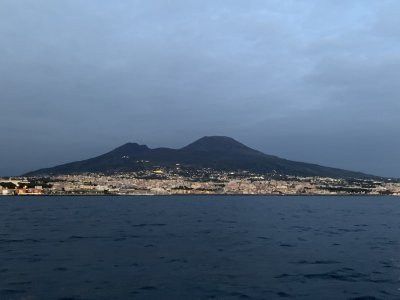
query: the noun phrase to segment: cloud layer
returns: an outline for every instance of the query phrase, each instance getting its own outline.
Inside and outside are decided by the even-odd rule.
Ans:
[[[400,177],[399,140],[400,85],[396,82],[400,76],[400,22],[397,15],[400,5],[397,1],[340,0],[334,1],[295,0],[291,1],[201,1],[181,0],[161,1],[89,0],[85,1],[5,0],[0,3],[0,35],[2,39],[0,50],[0,128],[2,132],[0,155],[0,175],[18,174],[29,170],[93,156],[129,141],[145,143],[152,147],[163,146],[180,147],[203,135],[228,135],[260,150],[287,158],[357,170],[382,175]]]

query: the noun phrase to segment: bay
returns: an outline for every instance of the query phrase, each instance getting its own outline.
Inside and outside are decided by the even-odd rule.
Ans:
[[[115,196],[93,197],[6,197],[0,198],[0,299],[206,299],[400,299],[400,248],[400,200],[394,197],[273,197],[251,196],[213,196],[119,197]]]

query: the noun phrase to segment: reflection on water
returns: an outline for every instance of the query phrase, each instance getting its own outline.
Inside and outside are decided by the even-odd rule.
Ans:
[[[0,198],[0,299],[40,300],[45,299],[285,299],[400,299],[400,254],[399,250],[400,228],[400,199],[383,197],[192,197],[58,197]]]

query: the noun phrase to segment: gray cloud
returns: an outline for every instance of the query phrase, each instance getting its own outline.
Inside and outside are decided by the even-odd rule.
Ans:
[[[0,175],[17,174],[33,169],[97,155],[130,140],[153,146],[179,147],[203,135],[219,134],[232,136],[263,151],[289,158],[391,176],[400,176],[397,155],[400,145],[396,138],[400,124],[398,116],[400,91],[396,81],[399,76],[399,22],[395,13],[400,7],[396,1],[258,1],[93,1],[5,0],[0,3],[0,34],[2,38],[0,50],[0,128],[3,132],[0,153]]]

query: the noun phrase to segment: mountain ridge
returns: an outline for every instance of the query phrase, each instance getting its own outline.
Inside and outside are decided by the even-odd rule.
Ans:
[[[315,164],[288,160],[253,149],[241,143],[230,137],[222,136],[205,136],[179,149],[165,148],[150,148],[146,145],[141,145],[137,143],[126,143],[104,154],[84,160],[72,162],[49,168],[41,169],[23,174],[27,176],[70,174],[89,173],[106,173],[129,172],[143,170],[147,168],[164,167],[172,167],[178,164],[188,168],[210,168],[223,171],[235,171],[244,170],[262,174],[278,173],[284,175],[301,176],[308,177],[313,176],[339,178],[353,178],[372,179],[381,177],[358,172],[323,166]]]

